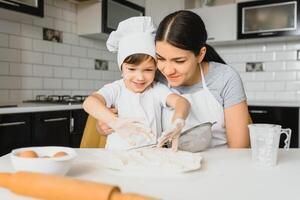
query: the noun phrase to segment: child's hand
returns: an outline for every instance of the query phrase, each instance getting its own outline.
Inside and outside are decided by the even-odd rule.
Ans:
[[[181,133],[181,131],[185,124],[185,120],[179,118],[175,120],[168,129],[163,132],[161,137],[159,138],[158,139],[158,147],[162,147],[166,142],[171,141],[172,141],[172,149],[173,151],[177,151],[178,149],[178,145],[179,137]]]
[[[135,138],[141,136],[145,138],[143,139],[149,142],[153,142],[155,140],[155,136],[152,132],[152,131],[148,126],[141,122],[141,120],[132,118],[116,118],[118,119],[107,124],[123,138],[127,141],[129,145],[133,146],[137,145],[136,144]]]

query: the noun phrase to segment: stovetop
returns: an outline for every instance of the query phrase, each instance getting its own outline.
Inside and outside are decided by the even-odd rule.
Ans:
[[[87,96],[85,95],[73,95],[75,96],[67,95],[37,95],[35,99],[33,100],[25,100],[22,102],[27,103],[45,103],[62,104],[81,104],[85,100]]]

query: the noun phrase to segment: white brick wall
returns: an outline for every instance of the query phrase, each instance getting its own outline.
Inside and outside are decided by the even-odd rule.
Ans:
[[[116,56],[108,52],[106,48],[105,41],[94,40],[78,36],[76,33],[76,5],[67,1],[61,0],[46,0],[44,8],[45,10],[45,17],[41,18],[20,13],[0,8],[0,101],[21,101],[27,99],[31,99],[40,94],[50,95],[53,94],[64,94],[75,95],[81,94],[85,95],[97,90],[105,84],[114,80],[120,77],[116,62]],[[63,32],[63,43],[50,42],[43,40],[43,27],[57,29]],[[109,61],[109,71],[102,71],[94,70],[94,59],[104,59]],[[293,68],[292,62],[289,67]]]
[[[227,63],[234,67],[240,74],[244,84],[248,100],[257,100],[280,101],[300,101],[300,61],[296,60],[297,49],[300,49],[300,40],[296,41],[268,42],[261,42],[253,44],[225,45],[215,45],[216,50],[217,50]],[[264,62],[264,72],[246,72],[245,69],[246,62]]]

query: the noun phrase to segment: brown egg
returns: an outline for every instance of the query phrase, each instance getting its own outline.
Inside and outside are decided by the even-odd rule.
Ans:
[[[28,158],[38,158],[38,154],[34,151],[30,150],[27,150],[25,151],[20,152],[16,155],[18,156]]]
[[[66,152],[60,151],[56,153],[52,156],[55,157],[62,157],[68,155]]]

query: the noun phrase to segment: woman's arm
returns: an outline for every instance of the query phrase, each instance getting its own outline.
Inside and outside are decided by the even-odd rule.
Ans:
[[[188,100],[187,100],[183,97],[177,94],[173,93],[169,95],[168,96],[166,102],[168,106],[174,108],[174,113],[172,118],[172,122],[179,118],[182,119],[186,119],[189,114],[190,108],[190,104]]]
[[[86,112],[98,120],[103,122],[107,124],[108,123],[113,121],[117,118],[114,113],[110,111],[110,109],[106,107],[106,102],[103,96],[102,96],[99,94],[95,93],[86,98],[86,99],[83,104],[83,107]]]
[[[250,139],[249,135],[248,124],[251,123],[251,119],[249,115],[248,108],[246,101],[244,101],[240,103],[230,107],[224,109],[224,115],[226,131],[227,135],[228,147],[231,148],[246,148],[250,147]]]

